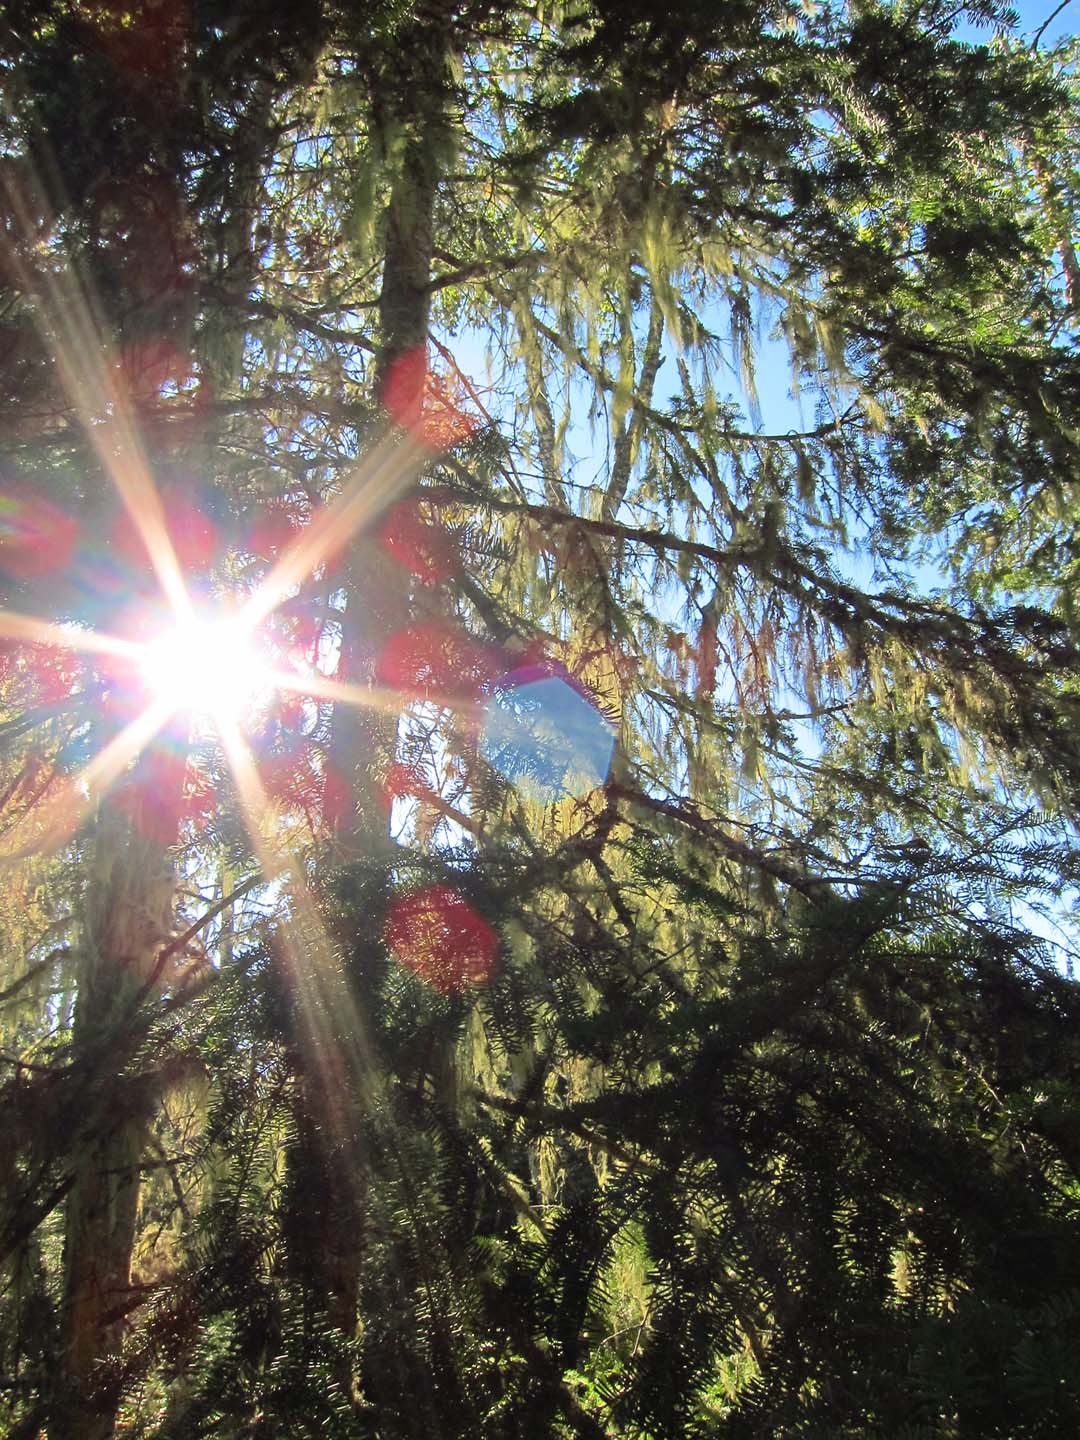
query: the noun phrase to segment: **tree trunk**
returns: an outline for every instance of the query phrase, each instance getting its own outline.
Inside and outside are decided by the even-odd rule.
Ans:
[[[405,74],[399,94],[380,93],[379,103],[387,105],[407,133],[387,206],[383,277],[379,305],[380,342],[375,367],[376,393],[385,401],[391,384],[396,394],[390,419],[406,425],[419,416],[426,362],[435,198],[447,148],[447,69],[452,38],[449,14],[441,11],[401,35],[399,59]],[[336,848],[345,859],[374,861],[378,872],[365,887],[366,936],[379,945],[386,903],[386,866],[391,854],[386,778],[397,746],[398,717],[375,708],[338,705],[326,757],[337,794],[345,798],[328,816]],[[321,1152],[317,1168],[326,1190],[321,1272],[330,1320],[349,1337],[357,1332],[365,1210],[365,1164],[354,1136],[334,1137],[320,1119],[336,1097],[320,1095],[317,1075],[305,1076],[306,1121],[304,1150]],[[350,684],[375,688],[378,658],[389,638],[409,623],[408,577],[371,533],[361,533],[352,540],[344,561],[345,600],[338,677]],[[370,1091],[364,1074],[346,1076],[354,1103]],[[357,1046],[345,1046],[341,1055],[345,1066],[366,1063]],[[366,937],[342,936],[346,953],[356,953]]]
[[[154,1099],[124,1072],[140,1032],[136,1012],[157,985],[156,962],[172,927],[175,877],[167,849],[177,838],[183,765],[156,766],[153,745],[140,759],[118,797],[110,795],[101,808],[86,885],[84,941],[73,1028],[73,1047],[88,1071],[86,1122],[73,1147],[75,1182],[66,1202],[62,1331],[63,1361],[49,1440],[109,1440],[114,1433],[119,1392],[119,1352],[131,1303],[130,1270],[139,1199],[139,1168]],[[234,141],[230,195],[221,212],[217,248],[218,272],[211,278],[214,321],[196,339],[203,400],[230,390],[243,370],[247,301],[258,265],[252,237],[266,152],[273,139],[270,122],[277,85],[265,79],[257,83]],[[220,427],[206,419],[193,448],[197,469],[212,473],[220,442]]]
[[[375,368],[375,391],[384,402],[392,386],[394,392],[393,419],[407,423],[418,420],[426,365],[435,198],[447,145],[445,73],[450,53],[450,25],[432,22],[401,37],[402,59],[412,73],[396,103],[408,133],[387,206],[383,276],[379,304],[380,341]],[[397,719],[374,708],[337,707],[328,758],[349,794],[357,797],[349,812],[336,817],[336,839],[349,851],[364,854],[384,848],[388,831],[383,782],[396,747]],[[339,673],[349,683],[374,685],[375,665],[386,640],[408,622],[408,588],[403,572],[371,533],[354,538],[345,562],[346,594]]]
[[[72,1143],[75,1180],[66,1203],[61,1371],[49,1440],[109,1440],[114,1433],[118,1398],[118,1356],[126,1315],[131,1306],[130,1267],[139,1195],[139,1164],[154,1098],[127,1072],[140,1038],[139,1009],[158,983],[158,958],[172,928],[175,880],[164,834],[178,812],[179,780],[174,794],[161,794],[161,771],[152,769],[146,755],[123,790],[123,805],[112,796],[102,805],[87,875],[83,939],[73,1031],[74,1064],[86,1068],[85,1124]]]

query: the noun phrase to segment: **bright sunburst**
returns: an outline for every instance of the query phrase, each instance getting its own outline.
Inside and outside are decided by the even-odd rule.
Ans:
[[[163,631],[146,645],[138,666],[149,692],[177,712],[216,720],[240,720],[269,695],[275,684],[270,666],[250,628],[229,617],[201,617],[183,621]]]

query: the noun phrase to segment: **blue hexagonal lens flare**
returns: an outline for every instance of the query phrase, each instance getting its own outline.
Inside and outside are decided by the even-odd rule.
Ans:
[[[545,802],[569,796],[582,796],[606,781],[615,744],[614,730],[572,677],[555,674],[540,666],[510,673],[501,680],[488,706],[481,742],[481,754],[497,770],[530,797]]]

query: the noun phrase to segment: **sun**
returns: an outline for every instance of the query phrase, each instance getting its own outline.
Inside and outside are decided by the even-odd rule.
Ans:
[[[250,628],[231,617],[204,617],[184,621],[166,629],[146,644],[139,666],[144,683],[155,700],[195,718],[234,722],[244,719],[274,688],[273,670]]]

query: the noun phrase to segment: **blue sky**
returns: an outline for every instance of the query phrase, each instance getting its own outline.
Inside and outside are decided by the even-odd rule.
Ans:
[[[1022,34],[1033,35],[1043,23],[1053,16],[1041,40],[1041,46],[1047,46],[1063,36],[1075,33],[1080,22],[1080,0],[1070,0],[1058,14],[1053,15],[1060,0],[1013,0],[1013,7],[1020,17],[1019,29]],[[975,43],[986,43],[994,31],[992,26],[976,26],[966,19],[955,27],[957,36]]]

